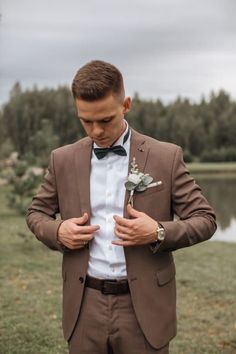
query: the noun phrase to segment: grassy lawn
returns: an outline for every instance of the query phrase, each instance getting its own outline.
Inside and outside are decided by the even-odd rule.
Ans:
[[[27,229],[23,218],[18,216],[6,207],[3,190],[0,189],[0,343],[0,354],[67,354],[67,347],[63,340],[61,325],[61,254],[48,250],[31,236]],[[177,272],[178,306],[178,335],[171,345],[171,354],[215,354],[220,353],[231,354],[236,353],[236,279],[235,275],[236,265],[236,244],[209,242],[175,252]]]

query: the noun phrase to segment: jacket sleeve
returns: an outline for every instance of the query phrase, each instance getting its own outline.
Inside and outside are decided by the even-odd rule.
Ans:
[[[151,248],[154,253],[161,251],[172,251],[199,243],[208,239],[213,235],[217,228],[215,215],[213,210],[201,192],[200,188],[189,174],[183,160],[182,149],[178,147],[173,163],[171,180],[172,189],[171,198],[173,213],[177,216],[177,220],[171,221],[159,220],[160,223],[164,228],[166,232],[165,239],[154,247]]]
[[[58,198],[57,193],[55,172],[54,170],[53,151],[51,154],[49,166],[45,175],[43,183],[39,191],[33,199],[31,204],[28,209],[26,217],[26,221],[29,228],[39,240],[45,244],[49,249],[62,251],[65,249],[57,242],[57,233],[62,220],[57,220],[56,215],[59,211]]]

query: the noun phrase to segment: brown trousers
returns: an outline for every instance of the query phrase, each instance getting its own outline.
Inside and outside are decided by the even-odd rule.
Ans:
[[[155,354],[169,354],[169,344],[159,350],[152,348],[145,338],[139,326],[134,312],[130,294],[114,295],[104,295],[98,290],[90,288],[85,288],[81,311],[73,333],[68,343],[69,347],[69,354]]]

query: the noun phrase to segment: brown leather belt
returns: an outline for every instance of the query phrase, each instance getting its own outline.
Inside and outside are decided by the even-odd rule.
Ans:
[[[86,278],[85,282],[85,286],[95,289],[99,290],[104,294],[106,295],[111,294],[116,295],[121,294],[125,294],[130,292],[128,282],[126,279],[119,280],[103,279],[98,279],[87,275]]]

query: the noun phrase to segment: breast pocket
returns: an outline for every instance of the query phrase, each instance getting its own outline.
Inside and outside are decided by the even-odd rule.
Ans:
[[[163,182],[161,182],[163,183],[159,185],[154,187],[147,188],[145,191],[139,192],[136,191],[134,194],[134,198],[141,199],[148,196],[154,195],[159,192],[164,190],[165,186]]]
[[[163,210],[163,200],[168,200],[169,197],[166,194],[167,191],[164,184],[158,186],[149,188],[143,192],[136,192],[134,193],[133,202],[134,208],[141,212],[145,213],[155,220],[156,220],[161,217]]]

